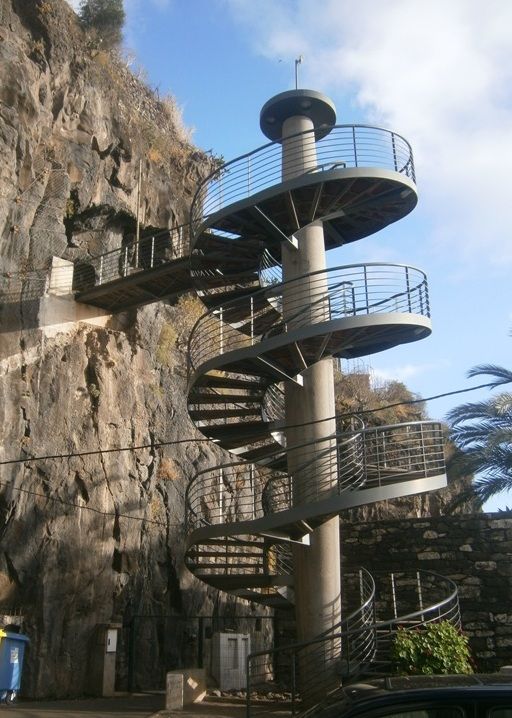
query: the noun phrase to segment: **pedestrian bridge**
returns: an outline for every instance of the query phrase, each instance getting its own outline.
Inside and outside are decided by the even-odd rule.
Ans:
[[[102,308],[113,313],[119,311],[176,296],[191,289],[189,261],[189,235],[188,224],[131,241],[114,250],[98,256],[79,261],[75,264],[73,278],[73,289],[76,301]]]

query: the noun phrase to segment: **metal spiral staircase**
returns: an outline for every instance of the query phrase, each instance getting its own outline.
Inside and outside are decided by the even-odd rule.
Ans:
[[[420,270],[402,265],[378,263],[323,268],[284,280],[281,267],[283,253],[299,245],[295,235],[310,225],[323,225],[326,251],[366,237],[409,214],[417,202],[413,156],[408,142],[395,133],[370,126],[321,126],[290,136],[295,148],[288,149],[287,162],[308,169],[283,178],[280,138],[219,168],[198,189],[191,208],[191,267],[193,283],[206,308],[192,330],[188,347],[189,371],[188,405],[191,418],[206,437],[233,454],[233,461],[200,472],[190,481],[186,496],[188,539],[186,565],[194,575],[214,587],[270,607],[289,607],[295,603],[293,552],[306,550],[314,529],[348,508],[436,489],[446,486],[442,425],[428,421],[369,428],[359,417],[339,417],[332,432],[328,427],[321,438],[298,440],[285,419],[284,386],[301,383],[304,372],[327,357],[355,358],[424,338],[431,332],[427,279]],[[359,606],[308,645],[310,661],[317,647],[336,653],[343,678],[360,675],[378,660],[377,644],[400,619],[376,624],[374,579],[365,573]],[[458,605],[450,585],[443,596],[413,615],[416,625],[443,608],[453,621],[458,621]],[[287,466],[292,452],[294,470],[302,475],[299,489]],[[266,651],[264,662],[268,678],[271,659]],[[301,693],[315,691],[301,682]],[[301,658],[301,672],[311,674]]]

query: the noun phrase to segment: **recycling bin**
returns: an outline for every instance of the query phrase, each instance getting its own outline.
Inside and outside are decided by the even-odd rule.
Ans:
[[[22,634],[7,632],[0,629],[0,701],[8,703],[14,702],[20,687],[25,649],[26,646],[29,641],[28,637]]]

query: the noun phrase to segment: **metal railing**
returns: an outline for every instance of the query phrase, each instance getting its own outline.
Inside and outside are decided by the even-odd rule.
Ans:
[[[419,571],[414,574],[396,573],[385,577],[395,601],[395,607],[399,601],[404,613],[391,620],[381,621],[375,619],[379,604],[379,594],[373,576],[364,571],[366,600],[361,602],[361,607],[329,632],[313,640],[267,651],[260,651],[250,654],[247,659],[247,716],[265,713],[264,704],[257,704],[258,689],[263,693],[266,684],[277,684],[277,690],[286,690],[290,697],[289,713],[293,716],[302,712],[311,705],[328,699],[329,693],[335,691],[341,684],[391,670],[390,650],[398,628],[419,629],[429,623],[447,621],[460,629],[460,612],[457,589],[453,581],[433,572]],[[338,663],[338,682],[334,686],[332,676],[326,676],[324,668],[336,648],[339,652],[335,657]],[[275,666],[282,667],[276,676]],[[307,697],[307,702],[302,701],[302,696]],[[281,709],[285,714],[286,708],[282,705]]]
[[[73,290],[77,292],[83,292],[119,279],[172,262],[177,259],[187,257],[190,251],[190,244],[189,223],[167,230],[142,237],[138,242],[134,239],[113,250],[101,255],[77,261],[74,266],[73,285]]]
[[[414,478],[426,478],[444,473],[445,467],[444,447],[445,441],[443,426],[440,422],[420,421],[416,422],[368,428],[364,432],[364,461],[366,477],[365,487],[369,488],[399,481],[406,475],[409,481]]]
[[[348,615],[331,629],[312,641],[294,643],[285,647],[269,649],[251,653],[247,659],[247,708],[249,717],[257,705],[257,713],[265,712],[264,705],[256,703],[254,699],[258,692],[266,693],[265,687],[274,684],[277,691],[287,693],[290,697],[290,711],[293,716],[303,707],[301,698],[303,694],[307,694],[309,699],[321,699],[325,697],[328,690],[334,688],[346,674],[347,666],[360,666],[370,661],[375,651],[374,613],[375,583],[371,574],[363,568],[357,574],[343,576],[343,595],[346,591],[348,583],[355,583],[357,587],[356,609],[346,611]],[[325,673],[325,665],[331,663],[333,658],[338,663],[338,676],[328,678]]]
[[[367,489],[437,476],[444,473],[444,431],[440,422],[421,421],[341,433],[294,447],[287,447],[288,451],[293,449],[296,465],[300,469],[301,483],[300,503],[312,504],[327,497],[362,488]],[[253,520],[268,515],[287,511],[294,506],[293,476],[240,461],[199,472],[189,483],[186,490],[187,527],[189,531],[207,525]]]
[[[386,673],[391,670],[390,650],[397,632],[399,628],[410,630],[419,629],[426,624],[446,621],[461,630],[460,610],[457,585],[450,579],[431,571],[418,570],[414,573],[396,572],[384,577],[379,581],[381,585],[377,607],[378,613],[392,615],[391,619],[378,622],[375,627],[376,637],[376,649],[373,665],[368,667],[367,672]]]
[[[379,263],[341,266],[319,271],[260,290],[242,298],[233,300],[208,311],[198,319],[191,332],[188,347],[189,371],[194,370],[211,358],[220,356],[229,351],[254,345],[269,337],[285,333],[291,329],[296,329],[327,321],[349,317],[387,313],[405,313],[430,317],[430,310],[427,279],[421,270],[403,265]],[[281,305],[286,304],[286,322],[275,313],[274,304]]]
[[[302,167],[303,163],[314,162],[314,166],[307,174],[324,172],[334,169],[365,167],[380,168],[401,173],[415,182],[414,160],[411,147],[403,137],[389,130],[365,125],[335,125],[325,137],[317,142],[308,142],[307,138],[314,130],[298,133],[292,137],[306,136],[304,152],[301,143],[297,143],[297,165]],[[271,142],[233,160],[222,166],[205,179],[196,192],[192,205],[191,214],[194,231],[207,217],[238,201],[242,200],[282,182],[282,146],[280,142]],[[291,167],[295,159],[291,150],[287,161]]]

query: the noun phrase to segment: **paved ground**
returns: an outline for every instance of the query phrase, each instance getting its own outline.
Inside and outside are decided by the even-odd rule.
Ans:
[[[105,699],[93,699],[54,701],[20,701],[11,706],[0,705],[0,718],[119,718],[123,716],[130,718],[147,718],[154,715],[165,706],[164,694],[138,694],[134,695]]]
[[[35,702],[21,701],[10,707],[0,705],[0,718],[120,718],[124,716],[128,718],[245,718],[246,713],[245,702],[223,701],[202,702],[178,711],[164,711],[164,694],[140,694],[108,699],[92,699],[61,701],[39,701]],[[250,718],[289,718],[289,711],[269,702],[254,710]]]

